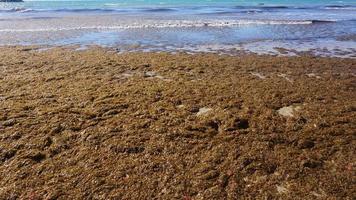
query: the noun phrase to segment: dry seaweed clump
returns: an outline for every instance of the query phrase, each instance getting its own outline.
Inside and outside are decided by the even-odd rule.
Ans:
[[[119,54],[106,49],[92,48],[82,51],[75,51],[70,48],[55,48],[45,51],[38,51],[20,47],[0,47],[0,199],[321,199],[353,199],[355,195],[355,132],[356,106],[355,79],[356,59],[344,59],[308,57],[280,57],[247,55],[239,56],[229,56],[210,54],[127,53]]]

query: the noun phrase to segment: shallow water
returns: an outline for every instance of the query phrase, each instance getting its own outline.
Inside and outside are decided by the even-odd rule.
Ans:
[[[155,0],[147,1],[118,1],[27,1],[23,3],[0,3],[0,45],[99,45],[116,47],[122,50],[150,50],[165,51],[186,50],[195,52],[204,51],[214,52],[243,50],[259,53],[269,53],[280,54],[274,47],[279,47],[299,51],[311,51],[319,55],[351,57],[355,57],[356,41],[356,1],[300,1],[296,4],[285,1],[249,1],[248,3],[240,0],[230,1],[181,1],[159,1]]]

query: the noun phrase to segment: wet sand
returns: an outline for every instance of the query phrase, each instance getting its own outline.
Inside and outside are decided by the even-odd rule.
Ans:
[[[121,54],[105,49],[93,48],[79,52],[69,48],[55,48],[44,51],[21,47],[2,47],[0,54],[0,199],[236,199],[353,199],[355,194],[355,167],[356,69],[356,59],[322,58],[308,56],[296,57],[281,57],[248,55],[230,56],[211,54],[126,53]]]

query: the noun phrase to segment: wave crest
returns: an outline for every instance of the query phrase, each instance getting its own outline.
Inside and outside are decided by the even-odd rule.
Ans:
[[[138,23],[126,24],[110,26],[83,26],[73,27],[51,28],[25,29],[1,29],[0,32],[45,32],[64,31],[87,30],[116,30],[129,29],[152,28],[187,28],[192,27],[190,28],[199,27],[231,27],[247,25],[306,25],[316,23],[321,23],[318,21],[313,21],[309,20],[305,21],[294,21],[272,20],[212,20],[202,21],[204,20],[199,21],[179,20],[166,20],[164,21],[154,21]]]

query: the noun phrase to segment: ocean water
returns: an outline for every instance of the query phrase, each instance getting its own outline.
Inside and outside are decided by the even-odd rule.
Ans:
[[[249,1],[243,0],[112,0],[98,0],[94,1],[80,0],[72,1],[66,0],[44,1],[26,0],[22,3],[0,3],[0,45],[82,45],[97,45],[113,47],[123,51],[159,51],[224,52],[232,53],[242,51],[248,51],[258,53],[281,54],[280,48],[288,49],[287,54],[293,55],[297,52],[308,51],[318,55],[348,57],[356,57],[356,1],[352,0],[339,1],[335,0],[303,0],[299,1],[279,0],[264,1],[260,0]]]

